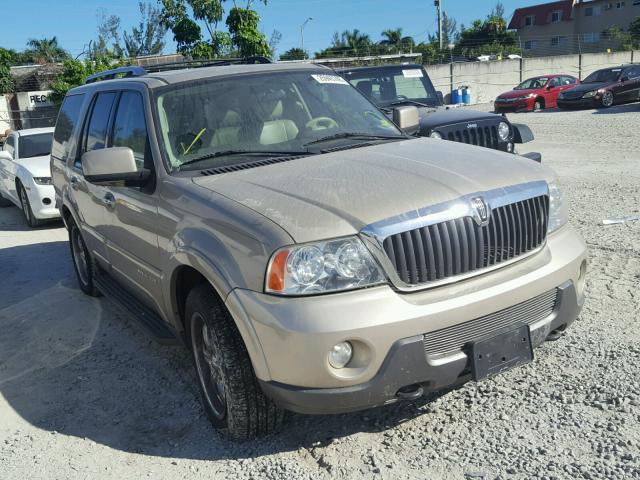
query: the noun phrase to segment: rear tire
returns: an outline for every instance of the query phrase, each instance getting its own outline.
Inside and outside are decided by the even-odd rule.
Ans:
[[[33,213],[26,190],[22,184],[18,181],[17,186],[18,195],[20,200],[22,210],[26,221],[28,225],[32,228],[36,228],[40,226],[45,222],[36,218]]]
[[[74,268],[80,288],[84,294],[94,297],[102,296],[95,285],[94,280],[95,265],[88,250],[84,241],[80,230],[75,223],[71,222],[69,229],[69,241]]]
[[[187,297],[185,317],[187,322],[188,339],[197,376],[204,408],[207,415],[214,427],[223,431],[234,440],[246,440],[273,432],[283,423],[285,412],[264,395],[257,381],[246,347],[232,318],[213,290],[208,285],[202,284],[193,288]]]

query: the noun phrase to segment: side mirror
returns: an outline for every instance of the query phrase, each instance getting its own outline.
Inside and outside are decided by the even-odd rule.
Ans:
[[[393,121],[406,133],[410,135],[416,134],[419,130],[420,126],[420,121],[418,108],[414,106],[404,106],[393,109]]]
[[[444,103],[444,96],[442,91],[437,91],[436,94],[439,101],[442,106]]]
[[[620,81],[621,83],[629,81],[629,77],[628,76],[624,76],[620,78]]]
[[[125,182],[131,186],[140,186],[144,185],[151,175],[151,171],[144,169],[140,170],[136,163],[133,151],[127,147],[114,147],[90,151],[82,155],[81,161],[84,177],[88,182],[96,184],[103,184],[115,182]]]
[[[0,151],[0,160],[11,161],[13,161],[13,159],[12,155],[8,152],[4,151]]]

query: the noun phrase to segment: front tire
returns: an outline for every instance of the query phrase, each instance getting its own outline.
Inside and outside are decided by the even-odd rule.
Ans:
[[[539,112],[543,110],[544,110],[545,106],[544,101],[541,99],[536,99],[535,103],[534,101],[533,110],[535,112]]]
[[[80,230],[75,223],[71,223],[69,230],[69,241],[74,268],[81,291],[90,296],[99,297],[100,293],[97,289],[94,282],[94,264],[81,234]]]
[[[18,194],[20,201],[22,210],[26,221],[28,225],[32,228],[36,228],[42,225],[44,222],[36,218],[33,213],[26,190],[22,184],[18,182],[17,185]]]
[[[257,381],[246,347],[232,318],[213,290],[207,285],[202,284],[194,287],[187,297],[186,306],[187,331],[205,412],[214,427],[223,431],[235,440],[246,440],[273,432],[281,425],[284,419],[284,411],[275,405],[262,391]]]
[[[601,101],[602,107],[607,108],[611,107],[614,103],[614,96],[613,92],[609,91],[605,91],[605,92],[602,97]]]

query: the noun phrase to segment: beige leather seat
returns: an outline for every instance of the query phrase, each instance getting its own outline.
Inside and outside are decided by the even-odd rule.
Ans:
[[[221,123],[221,127],[215,130],[211,143],[211,145],[218,148],[221,147],[226,147],[238,145],[241,127],[241,119],[239,114],[235,111],[229,110],[226,113]]]
[[[282,118],[284,108],[282,100],[279,100],[270,116],[271,120],[264,122],[260,137],[260,145],[272,145],[286,142],[294,139],[299,135],[299,130],[295,123],[291,120]]]

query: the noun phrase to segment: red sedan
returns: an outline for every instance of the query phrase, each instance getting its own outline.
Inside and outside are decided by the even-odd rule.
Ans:
[[[526,80],[512,90],[504,93],[498,96],[495,101],[495,109],[496,113],[500,113],[508,111],[538,111],[548,108],[552,108],[557,106],[557,98],[560,92],[573,87],[580,83],[580,80],[570,75],[561,74],[557,75],[549,75],[534,77]]]

